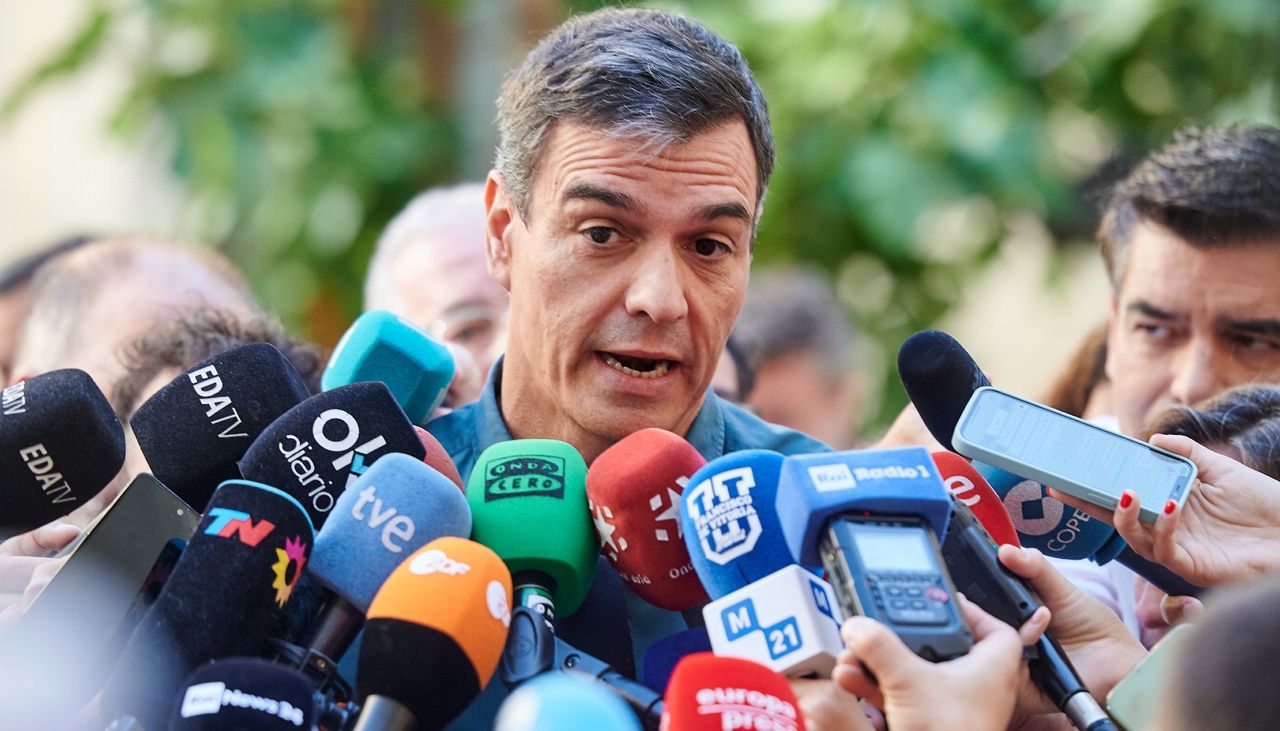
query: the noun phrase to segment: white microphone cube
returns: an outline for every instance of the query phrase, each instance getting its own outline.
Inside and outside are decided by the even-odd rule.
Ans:
[[[794,677],[813,673],[820,677],[829,678],[843,645],[839,630],[842,619],[834,592],[828,583],[798,565],[790,565],[706,605],[702,612],[714,654],[744,658],[758,662],[782,674]]]

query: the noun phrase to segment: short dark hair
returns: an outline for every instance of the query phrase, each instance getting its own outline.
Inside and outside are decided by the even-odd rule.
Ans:
[[[1280,576],[1272,575],[1211,596],[1203,619],[1190,629],[1185,643],[1179,648],[1165,691],[1169,715],[1179,729],[1231,729],[1235,731],[1270,731],[1280,716],[1280,664],[1276,658],[1276,648],[1280,646],[1280,618],[1275,609],[1280,600]]]
[[[1148,156],[1109,192],[1097,234],[1113,287],[1118,288],[1123,277],[1128,248],[1134,228],[1142,219],[1158,224],[1193,245],[1203,247],[1256,241],[1280,235],[1280,130],[1263,124],[1243,124],[1206,129],[1190,128],[1177,132],[1172,142]]]
[[[812,353],[828,379],[837,381],[847,375],[853,367],[853,328],[827,276],[816,267],[800,265],[760,270],[752,274],[743,309],[733,332],[753,371],[758,371],[763,363],[778,357],[795,353]]]
[[[1202,444],[1211,445],[1218,444],[1233,447],[1239,452],[1242,464],[1276,479],[1280,479],[1280,385],[1246,385],[1230,389],[1194,407],[1180,406],[1169,409],[1149,426],[1146,437],[1154,433],[1162,433],[1186,436]]]
[[[299,372],[304,383],[312,393],[318,393],[323,365],[319,351],[313,345],[292,338],[277,321],[265,316],[245,318],[223,310],[207,307],[197,307],[186,310],[154,331],[135,340],[125,347],[123,359],[128,371],[111,389],[111,401],[122,421],[126,421],[139,405],[143,390],[160,372],[170,368],[184,371],[205,359],[239,346],[263,341],[279,349]]]
[[[637,137],[658,147],[682,143],[724,122],[740,118],[745,124],[756,159],[759,209],[774,163],[774,145],[764,96],[737,48],[698,22],[676,14],[660,10],[607,8],[570,18],[544,38],[504,81],[497,104],[498,145],[495,165],[520,215],[527,217],[528,198],[550,130],[557,121],[607,130],[621,137]]]

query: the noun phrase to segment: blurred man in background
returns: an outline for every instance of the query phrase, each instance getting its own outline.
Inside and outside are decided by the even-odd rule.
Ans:
[[[77,235],[14,262],[0,272],[0,384],[10,384],[12,363],[22,322],[26,316],[29,304],[30,285],[37,271],[45,264],[57,256],[80,246],[91,239]]]
[[[862,388],[853,357],[854,332],[826,276],[810,267],[789,267],[754,271],[744,306],[733,336],[740,340],[754,374],[754,383],[745,394],[747,402],[762,419],[796,429],[819,439],[839,450],[855,447]]]
[[[417,196],[391,221],[379,239],[367,273],[364,294],[364,310],[386,309],[416,324],[444,342],[465,349],[465,354],[453,348],[457,368],[448,403],[455,406],[476,400],[486,375],[505,347],[508,293],[488,275],[484,247],[484,185],[468,183],[451,187],[433,188]]]

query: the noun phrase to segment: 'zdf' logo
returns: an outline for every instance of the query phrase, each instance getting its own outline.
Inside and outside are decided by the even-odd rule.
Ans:
[[[255,524],[249,513],[220,507],[209,508],[206,515],[212,519],[204,531],[205,535],[213,535],[224,538],[238,537],[241,542],[251,547],[255,547],[275,529],[274,524],[265,519],[259,521]]]
[[[565,486],[565,462],[563,458],[552,456],[532,456],[525,455],[492,461],[485,465],[484,480],[484,502],[514,497],[547,497],[563,499]]]
[[[686,509],[694,525],[705,557],[718,565],[723,565],[753,550],[762,532],[762,525],[752,500],[751,491],[756,485],[751,467],[740,467],[715,474],[694,487],[685,501]]]

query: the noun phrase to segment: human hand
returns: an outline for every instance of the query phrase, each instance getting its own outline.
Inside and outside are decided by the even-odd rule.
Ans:
[[[0,610],[0,630],[15,623],[26,603],[29,603],[63,562],[50,556],[71,544],[81,533],[80,529],[73,525],[55,522],[12,537],[0,543]]]
[[[878,728],[883,729],[883,725],[877,726],[868,717],[858,698],[830,680],[797,678],[790,681],[807,731],[873,731]]]
[[[955,597],[973,631],[975,642],[968,655],[944,662],[931,663],[915,655],[887,626],[865,617],[851,617],[841,629],[847,648],[840,656],[832,679],[841,687],[864,698],[884,710],[889,727],[895,731],[936,728],[944,719],[963,718],[967,729],[1005,729],[1013,712],[1017,690],[1028,675],[1022,659],[1022,645],[1035,642],[1049,623],[1048,611],[1040,610],[1018,632],[960,596]],[[875,676],[874,682],[867,674],[867,670]]]
[[[1060,574],[1039,551],[1007,545],[1000,547],[998,556],[1002,564],[1015,574],[1027,580],[1052,614],[1048,629],[1067,655],[1083,682],[1095,698],[1101,699],[1147,654],[1142,645],[1128,630],[1112,610],[1095,598],[1086,594]],[[1033,686],[1027,683],[1027,689],[1019,696],[1017,716],[1024,717],[1057,712],[1056,708]]]

